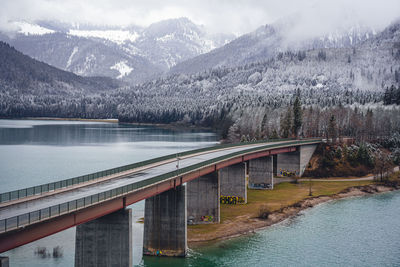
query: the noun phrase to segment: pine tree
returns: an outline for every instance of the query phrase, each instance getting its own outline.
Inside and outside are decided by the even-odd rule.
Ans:
[[[329,119],[328,130],[328,139],[331,138],[333,143],[337,142],[336,141],[336,137],[337,129],[336,119],[334,115],[332,113],[330,120]]]
[[[276,129],[273,129],[270,136],[268,137],[271,139],[278,139],[279,137],[278,133],[277,133]]]
[[[281,135],[283,138],[287,138],[291,135],[292,125],[292,111],[290,106],[289,106],[287,111],[283,119],[282,121],[281,119]]]
[[[391,103],[391,95],[388,87],[386,87],[383,99],[384,105],[390,105]]]
[[[267,112],[266,112],[263,117],[261,124],[261,126],[260,133],[261,137],[268,136],[268,132],[267,125],[268,120],[267,116]]]
[[[293,133],[297,138],[298,134],[298,133],[302,125],[302,115],[301,104],[299,96],[296,96],[296,98],[293,104]]]

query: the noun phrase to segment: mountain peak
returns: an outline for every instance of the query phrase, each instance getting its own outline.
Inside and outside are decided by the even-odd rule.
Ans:
[[[160,37],[169,34],[173,33],[178,34],[183,34],[189,32],[195,32],[199,35],[202,31],[202,27],[197,25],[185,17],[180,17],[182,18],[163,20],[152,24],[148,27],[146,28],[145,33],[149,36],[156,36]]]

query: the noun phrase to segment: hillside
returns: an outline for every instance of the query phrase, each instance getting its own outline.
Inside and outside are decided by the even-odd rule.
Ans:
[[[132,120],[142,120],[135,110],[145,110],[145,115],[157,117],[160,112],[173,109],[182,110],[181,114],[187,114],[191,121],[199,121],[199,114],[227,111],[236,119],[246,109],[256,109],[260,107],[278,108],[287,105],[292,99],[297,90],[301,90],[302,102],[306,105],[317,105],[321,107],[358,103],[360,104],[381,102],[384,89],[393,84],[397,85],[396,74],[400,71],[399,58],[400,24],[395,24],[367,42],[351,48],[336,48],[316,49],[304,51],[280,53],[275,57],[265,61],[232,68],[217,68],[191,75],[177,74],[135,87],[123,92],[125,100],[119,105],[127,112],[126,117],[132,116]],[[136,98],[147,100],[135,103]]]
[[[21,110],[28,106],[30,109],[36,106],[37,97],[42,96],[47,105],[58,105],[57,101],[90,95],[100,94],[115,89],[120,86],[119,82],[110,78],[102,77],[82,77],[66,71],[60,70],[47,64],[33,59],[23,54],[4,42],[0,42],[0,94],[2,113],[0,116],[22,116]],[[43,116],[51,116],[51,113],[39,113]],[[32,112],[31,116],[39,115]],[[28,116],[28,111],[25,116]]]
[[[360,26],[345,30],[338,30],[318,36],[303,37],[299,39],[298,35],[293,40],[291,29],[296,26],[297,21],[294,17],[289,19],[280,20],[273,24],[262,26],[253,32],[244,35],[219,48],[180,63],[175,66],[171,69],[170,73],[184,73],[189,74],[203,71],[211,68],[222,67],[235,67],[246,64],[254,63],[267,60],[275,56],[280,52],[295,51],[324,48],[337,48],[350,47],[361,43],[376,34],[375,30]]]

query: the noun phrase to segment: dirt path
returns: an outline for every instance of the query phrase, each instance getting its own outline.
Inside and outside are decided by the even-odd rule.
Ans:
[[[336,178],[318,179],[299,179],[300,183],[302,181],[307,181],[324,182],[341,182],[360,181],[371,181],[375,179],[375,176],[371,175],[367,176],[358,178],[345,178],[347,179],[340,178]],[[395,172],[399,171],[399,167],[395,167],[393,170],[393,172]]]

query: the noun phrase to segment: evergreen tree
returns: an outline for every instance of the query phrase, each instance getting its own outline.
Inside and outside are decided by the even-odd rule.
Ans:
[[[281,119],[281,135],[283,138],[287,138],[291,135],[292,125],[292,111],[290,106],[289,106],[287,111],[283,119],[282,121]]]
[[[268,121],[267,112],[266,112],[263,117],[260,128],[260,137],[263,138],[269,135],[268,126],[267,128]]]
[[[278,133],[277,133],[276,129],[273,129],[270,136],[268,137],[271,139],[278,139],[279,137]]]
[[[302,125],[302,115],[301,104],[299,96],[296,96],[296,98],[293,104],[293,133],[297,138],[298,134],[298,133]]]
[[[337,142],[336,141],[337,125],[335,116],[332,113],[330,120],[329,119],[328,130],[328,135],[327,137],[328,139],[331,138],[333,143]]]
[[[391,95],[388,87],[386,87],[383,99],[384,105],[390,105],[391,103]]]

